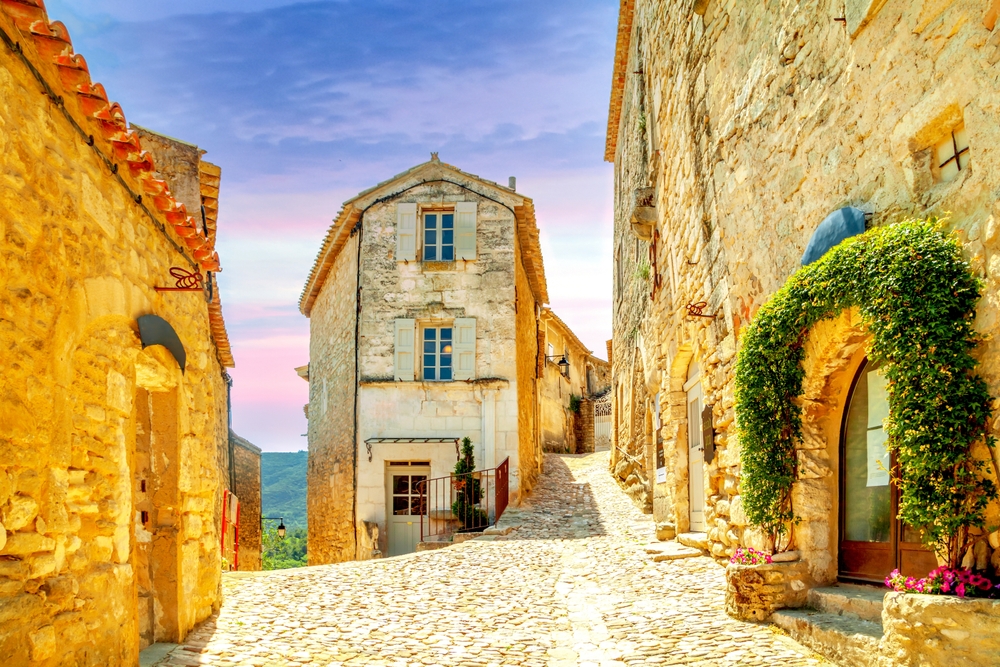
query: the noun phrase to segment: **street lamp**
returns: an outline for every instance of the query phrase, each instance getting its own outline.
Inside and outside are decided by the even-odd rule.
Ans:
[[[277,533],[279,538],[284,538],[286,534],[286,527],[283,522],[283,517],[265,517],[261,516],[262,528],[263,526],[263,522],[267,520],[278,520],[279,524],[277,528]]]
[[[558,355],[546,356],[545,359],[547,361],[558,358],[560,359],[557,363],[561,374],[568,377],[570,365],[565,354],[563,355]]]

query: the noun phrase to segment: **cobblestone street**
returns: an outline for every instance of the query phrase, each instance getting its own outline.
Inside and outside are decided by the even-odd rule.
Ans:
[[[643,549],[653,538],[653,524],[627,498],[607,473],[607,452],[578,456],[549,456],[542,481],[531,497],[508,517],[522,527],[505,536],[397,558],[276,572],[229,575],[225,581],[222,613],[201,626],[161,665],[551,665],[816,665],[829,664],[770,627],[736,622],[723,613],[724,570],[707,556],[657,563]]]

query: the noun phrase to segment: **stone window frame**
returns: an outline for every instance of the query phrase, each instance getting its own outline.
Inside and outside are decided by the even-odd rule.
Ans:
[[[457,214],[455,205],[418,205],[418,216],[419,224],[417,244],[418,256],[421,262],[426,262],[438,265],[454,265],[457,251],[455,240],[455,218]],[[434,259],[425,258],[426,240],[426,232],[425,219],[427,215],[436,215],[440,217],[443,225],[443,215],[452,215],[452,241],[450,245],[452,252],[452,259],[442,259],[438,257]],[[442,228],[440,224],[437,230],[439,234],[435,246],[438,250],[444,247],[441,237]]]
[[[926,198],[925,205],[931,206],[961,187],[967,177],[973,170],[971,164],[973,138],[972,131],[968,132],[969,150],[964,152],[968,157],[962,169],[950,180],[943,180],[936,150],[946,141],[951,141],[952,132],[968,129],[965,123],[963,101],[951,99],[944,93],[930,95],[908,112],[898,122],[892,138],[892,154],[902,168],[907,185],[914,196]]]
[[[454,341],[455,329],[454,322],[434,321],[430,322],[418,322],[420,352],[416,356],[417,366],[415,370],[415,376],[424,382],[453,382],[455,369],[454,364]],[[437,331],[434,342],[435,346],[443,342],[441,332],[445,330],[449,332],[451,345],[447,346],[451,349],[447,354],[449,361],[447,368],[448,372],[448,378],[440,378],[440,371],[444,368],[440,363],[440,357],[445,355],[445,350],[441,348],[432,353],[435,357],[435,377],[427,378],[425,372],[427,368],[425,361],[427,354],[425,333],[430,330]]]

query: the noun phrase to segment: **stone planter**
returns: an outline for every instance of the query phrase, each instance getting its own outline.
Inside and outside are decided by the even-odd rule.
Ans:
[[[801,607],[806,603],[808,590],[806,579],[808,575],[805,563],[796,561],[756,565],[743,565],[731,563],[726,568],[727,589],[725,602],[727,614],[740,620],[760,622],[767,620],[777,609]]]
[[[894,666],[915,667],[927,665],[1000,665],[1000,600],[990,600],[904,593],[890,593],[885,596],[882,616],[884,635],[880,643],[879,666]]]

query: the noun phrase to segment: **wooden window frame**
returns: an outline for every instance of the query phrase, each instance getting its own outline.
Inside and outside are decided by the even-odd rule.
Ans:
[[[456,218],[457,214],[454,206],[421,206],[418,211],[419,219],[419,245],[421,261],[425,262],[453,264],[456,260],[457,253],[456,240]],[[436,232],[437,240],[433,245],[436,257],[432,259],[427,259],[427,249],[426,236],[427,232],[426,221],[428,215],[438,216],[438,220]],[[443,244],[443,219],[445,215],[452,215],[452,225],[450,229],[452,233],[452,242],[448,244]],[[452,259],[441,259],[443,248],[451,246],[452,252]]]
[[[419,325],[419,365],[417,378],[425,382],[449,382],[454,380],[455,370],[455,328],[453,322],[435,322]],[[446,353],[438,346],[442,341],[441,332],[445,330],[449,331],[451,352],[448,354],[449,362],[447,367],[441,365],[441,357]],[[434,342],[436,349],[430,353],[426,352],[426,335],[426,331],[436,331]],[[425,362],[426,358],[429,354],[434,356],[435,363],[432,367],[434,371],[434,378],[426,378],[426,370],[429,368]],[[449,378],[441,378],[441,371],[445,367],[448,371]]]

